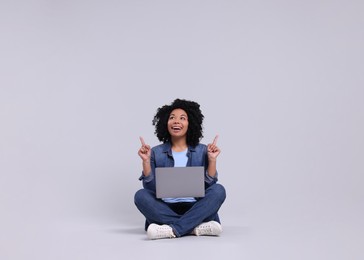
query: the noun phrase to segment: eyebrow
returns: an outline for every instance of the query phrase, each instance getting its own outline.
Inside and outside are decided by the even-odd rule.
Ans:
[[[179,116],[183,116],[187,117],[187,114],[182,114]],[[171,113],[170,116],[177,116],[175,114]]]

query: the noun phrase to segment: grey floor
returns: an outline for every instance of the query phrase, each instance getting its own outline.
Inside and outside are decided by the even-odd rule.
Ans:
[[[142,217],[136,214],[119,222],[82,218],[56,220],[46,219],[28,219],[6,227],[2,227],[1,234],[0,257],[5,260],[27,260],[31,259],[44,260],[83,259],[87,260],[110,259],[197,259],[201,258],[214,259],[294,259],[337,260],[342,259],[359,260],[363,259],[364,255],[362,248],[363,240],[363,228],[361,220],[351,223],[341,223],[334,219],[321,219],[313,222],[305,223],[304,217],[295,220],[302,221],[301,226],[293,223],[269,222],[269,217],[256,216],[256,220],[248,224],[229,216],[225,217],[223,226],[224,231],[220,237],[204,237],[188,236],[176,239],[148,240],[142,226]]]

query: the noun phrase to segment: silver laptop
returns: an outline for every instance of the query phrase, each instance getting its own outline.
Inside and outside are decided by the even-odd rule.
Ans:
[[[205,192],[204,177],[205,171],[203,166],[195,166],[191,167],[159,167],[155,169],[156,187],[156,198],[167,198],[190,197],[205,197]]]

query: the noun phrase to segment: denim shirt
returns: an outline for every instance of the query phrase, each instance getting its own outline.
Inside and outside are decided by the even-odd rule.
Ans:
[[[171,144],[167,142],[156,146],[151,149],[151,157],[150,161],[151,165],[151,174],[145,177],[143,173],[139,179],[143,181],[143,188],[151,190],[155,192],[155,167],[174,167],[174,160],[172,154]],[[207,146],[203,144],[199,144],[195,147],[189,146],[188,148],[187,155],[188,159],[187,163],[187,167],[192,166],[204,166],[205,170],[205,188],[207,188],[213,184],[217,182],[217,171],[215,177],[210,177],[207,172],[208,164],[207,150]]]

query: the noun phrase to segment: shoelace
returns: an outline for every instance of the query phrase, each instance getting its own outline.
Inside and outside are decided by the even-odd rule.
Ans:
[[[211,226],[209,225],[203,225],[197,228],[197,232],[199,235],[204,234],[211,234],[213,231]]]
[[[170,238],[172,238],[175,236],[172,233],[171,229],[167,227],[158,227],[156,231],[157,231],[156,237],[157,236],[159,238],[166,237],[166,236]]]

